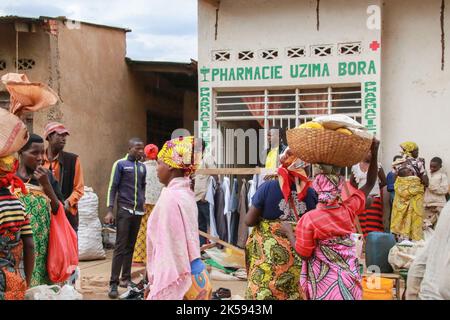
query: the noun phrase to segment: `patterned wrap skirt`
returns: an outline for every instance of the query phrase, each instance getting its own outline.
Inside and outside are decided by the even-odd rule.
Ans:
[[[136,242],[133,254],[133,263],[145,264],[146,262],[146,242],[147,222],[149,217],[154,207],[154,205],[149,204],[145,204],[144,210],[145,209],[144,215],[142,218],[141,223]]]
[[[301,260],[299,256],[292,247],[288,239],[281,231],[281,225],[280,220],[268,221],[270,220],[262,220],[258,225],[254,227],[248,239],[245,250],[248,279],[248,284],[245,296],[246,300],[302,300],[303,296],[299,284],[301,268]]]
[[[355,242],[349,236],[317,241],[316,247],[312,256],[303,262],[301,276],[301,284],[307,300],[362,300],[362,292],[361,277],[359,269],[359,263],[356,254]]]

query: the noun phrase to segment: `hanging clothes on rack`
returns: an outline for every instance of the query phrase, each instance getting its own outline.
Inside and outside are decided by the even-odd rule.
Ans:
[[[214,199],[215,206],[214,207],[214,213],[216,225],[216,229],[218,234],[218,236],[221,240],[226,241],[228,240],[228,232],[227,221],[225,211],[226,208],[228,208],[228,204],[225,200],[225,191],[222,183],[219,178],[219,182],[217,184]]]
[[[215,237],[219,238],[219,235],[217,231],[215,215],[215,195],[217,184],[214,178],[215,177],[210,176],[207,185],[207,190],[205,198],[206,201],[208,201],[210,210],[210,234]]]
[[[239,204],[238,189],[238,179],[234,177],[233,181],[231,194],[230,199],[230,208],[229,208],[231,213],[230,226],[230,243],[234,245],[236,245],[237,241],[237,236],[239,223],[238,202]]]
[[[224,210],[224,214],[226,218],[227,234],[227,236],[225,240],[229,243],[231,242],[231,218],[230,201],[231,197],[230,182],[230,178],[228,177],[224,177],[223,180],[222,186],[224,193],[224,199],[225,203]]]
[[[253,179],[249,181],[249,188],[247,198],[249,208],[252,204],[252,199],[254,195],[256,192],[256,184],[254,180]]]
[[[239,214],[238,233],[236,246],[241,248],[245,248],[249,233],[249,229],[245,222],[245,217],[247,213],[248,209],[248,200],[247,196],[249,188],[248,182],[244,178],[242,181],[242,185],[239,196],[238,212]]]

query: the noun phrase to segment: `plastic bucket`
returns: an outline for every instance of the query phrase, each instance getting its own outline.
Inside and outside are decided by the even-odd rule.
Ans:
[[[394,280],[380,277],[363,277],[362,281],[363,295],[363,300],[393,300],[393,294]]]

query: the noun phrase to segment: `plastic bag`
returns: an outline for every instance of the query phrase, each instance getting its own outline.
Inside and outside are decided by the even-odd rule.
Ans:
[[[411,265],[420,252],[424,247],[425,241],[416,241],[418,242],[410,243],[404,242],[396,245],[390,250],[388,258],[389,263],[395,271],[402,269],[409,269]]]
[[[244,254],[233,250],[233,251],[229,249],[221,250],[217,248],[206,249],[205,251],[213,260],[225,267],[241,268],[245,267],[245,258]]]
[[[362,234],[353,233],[352,232],[351,237],[355,243],[355,252],[356,256],[360,261],[363,257],[363,247],[364,243],[363,236]]]
[[[33,287],[27,290],[25,296],[25,300],[83,300],[83,295],[76,291],[74,287],[67,285],[61,287],[57,285],[47,286],[49,285],[42,285],[40,286]]]
[[[317,117],[318,118],[313,119],[313,121],[321,124],[327,129],[334,130],[342,127],[358,129],[364,130],[365,127],[363,125],[349,117],[345,115],[339,114],[340,115],[335,114],[333,115],[329,115]]]
[[[49,278],[52,282],[57,283],[63,282],[67,280],[76,268],[78,265],[78,251],[77,236],[75,232],[72,228],[67,218],[61,202],[58,211],[56,215],[51,214],[51,218],[49,240],[48,248],[47,267]]]

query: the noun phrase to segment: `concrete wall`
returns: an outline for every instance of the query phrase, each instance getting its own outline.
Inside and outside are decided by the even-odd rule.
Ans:
[[[234,53],[240,50],[250,50],[266,48],[283,48],[293,46],[327,43],[362,41],[364,45],[360,58],[374,59],[381,72],[375,77],[381,86],[377,108],[377,116],[381,126],[379,136],[382,140],[382,152],[381,159],[385,167],[390,168],[393,156],[400,151],[399,144],[406,140],[416,141],[420,147],[422,157],[428,161],[434,156],[442,157],[446,166],[450,171],[450,146],[446,134],[450,112],[450,55],[449,51],[450,35],[449,27],[450,5],[445,8],[445,21],[446,61],[445,70],[441,70],[440,0],[422,1],[389,0],[381,1],[320,1],[320,32],[316,27],[316,1],[310,0],[297,1],[291,0],[270,1],[242,0],[222,0],[219,9],[217,36],[215,40],[216,7],[205,1],[199,0],[199,71],[204,66],[211,68],[220,68],[261,65],[261,61],[236,62],[236,56],[225,62],[213,62],[211,57],[214,50],[229,50]],[[209,87],[213,90],[290,87],[294,86],[359,82],[365,82],[363,77],[338,77],[291,79],[287,78],[263,81],[237,81],[202,83],[202,75],[199,73],[199,85]],[[382,30],[372,30],[365,26],[368,18],[367,7],[373,4],[381,6]],[[375,56],[367,46],[374,39],[381,41],[381,48]],[[264,65],[287,65],[293,63],[282,57],[274,61],[264,62]],[[310,63],[314,60],[308,56],[297,59],[300,63]],[[336,61],[335,57],[325,57],[315,61]],[[349,61],[358,57],[351,58],[343,57]],[[212,105],[211,118],[213,123],[213,109]]]
[[[84,171],[85,184],[94,188],[100,199],[100,217],[105,213],[107,188],[113,162],[125,155],[127,151],[129,138],[136,136],[145,140],[146,116],[145,109],[142,103],[144,98],[136,79],[130,71],[124,60],[126,53],[126,39],[124,31],[98,27],[82,24],[80,29],[66,29],[61,22],[57,45],[59,52],[58,72],[60,76],[60,96],[63,102],[61,106],[62,117],[61,121],[72,131],[65,150],[79,154]],[[36,129],[43,128],[45,122],[36,122]]]
[[[372,49],[371,43],[381,43],[381,27],[373,27],[368,23],[375,14],[369,9],[374,5],[380,7],[381,0],[353,0],[321,1],[317,16],[316,1],[281,0],[277,1],[237,0],[223,0],[217,8],[207,1],[199,0],[199,99],[200,103],[199,114],[202,136],[207,141],[212,140],[206,132],[216,126],[215,119],[214,93],[221,91],[251,91],[263,89],[273,90],[316,87],[317,88],[361,85],[362,123],[367,126],[370,132],[380,136],[380,118],[379,113],[380,93],[381,49]],[[346,55],[339,51],[340,45],[358,44],[360,50],[351,55]],[[340,66],[359,65],[367,66],[364,72],[341,72]],[[243,70],[260,70],[259,74],[267,71],[267,76],[240,77],[231,74],[242,74]],[[331,54],[324,56],[313,54],[318,46],[330,46]],[[290,48],[304,48],[304,55],[300,57],[293,57],[288,54]],[[249,50],[254,51],[254,57],[246,61],[239,58],[239,52]],[[213,58],[217,51],[229,52],[230,58],[223,61]],[[265,59],[263,53],[270,49],[276,50],[278,54],[274,59]],[[373,102],[368,103],[366,99],[370,94],[374,95]],[[207,100],[206,93],[210,93],[210,104]],[[202,92],[206,92],[202,107]],[[316,66],[322,71],[314,72]],[[216,13],[218,14],[216,31]],[[222,73],[230,75],[222,77]]]
[[[46,83],[59,94],[61,101],[54,107],[33,114],[33,132],[42,135],[45,125],[50,121],[59,121],[65,124],[71,133],[65,150],[79,154],[84,172],[85,185],[93,187],[100,200],[100,217],[105,214],[107,186],[109,182],[112,164],[126,154],[130,137],[141,137],[146,143],[146,112],[151,109],[160,117],[179,117],[184,127],[193,132],[193,125],[197,115],[197,100],[196,93],[176,88],[169,80],[151,73],[133,72],[125,62],[126,50],[126,38],[124,30],[81,24],[77,27],[67,28],[63,22],[58,21],[58,35],[48,35],[38,24],[35,33],[19,33],[19,57],[36,59],[36,66],[31,70],[23,72],[32,80]],[[0,73],[15,72],[14,62],[15,56],[15,32],[13,23],[0,24],[0,60],[6,60],[8,68]]]
[[[234,88],[252,87],[313,85],[346,82],[360,82],[361,78],[357,75],[353,77],[341,77],[337,75],[337,62],[344,61],[357,61],[369,59],[377,60],[377,53],[369,49],[370,42],[379,38],[379,30],[369,30],[366,25],[368,17],[367,7],[372,4],[379,4],[379,0],[346,0],[320,1],[319,14],[320,27],[317,31],[316,8],[316,1],[280,0],[276,1],[244,0],[221,0],[218,15],[217,39],[215,39],[216,7],[204,1],[199,0],[199,68],[203,66],[225,68],[240,66],[244,67],[253,66],[284,66],[281,79],[242,81],[230,81],[213,83],[215,88]],[[330,69],[330,76],[322,77],[306,77],[301,79],[289,77],[289,67],[293,64],[323,63],[328,62]],[[354,56],[342,56],[337,53],[337,44],[347,42],[361,42],[363,46],[361,54]],[[312,57],[311,52],[311,45],[333,45],[333,55],[326,57]],[[291,47],[305,47],[306,51],[305,57],[297,58],[289,58],[285,51]],[[213,61],[212,56],[214,51],[231,51],[231,57],[230,61]],[[259,55],[263,49],[278,49],[279,53],[278,57],[272,60],[264,60]],[[242,61],[238,59],[238,51],[251,50],[255,51],[255,58],[250,61]]]
[[[46,34],[39,26],[36,33],[19,33],[19,57],[36,59],[36,65],[33,69],[24,72],[31,80],[47,83],[60,95],[61,101],[57,106],[33,114],[33,132],[42,135],[46,123],[55,120],[64,123],[71,133],[65,150],[79,154],[84,172],[85,184],[94,188],[100,199],[100,217],[105,213],[107,188],[113,162],[126,154],[128,139],[135,136],[146,139],[146,116],[145,97],[142,84],[125,63],[126,47],[125,31],[82,24],[79,29],[68,29],[62,22],[58,22],[58,36]],[[0,73],[15,72],[13,61],[15,57],[15,33],[13,24],[0,25],[0,59],[8,61],[8,69]]]
[[[185,91],[184,96],[184,106],[183,110],[184,114],[184,128],[185,128],[191,132],[191,134],[194,134],[194,122],[197,121],[198,117],[198,110],[197,103],[198,105],[197,93],[192,91]]]
[[[51,82],[49,70],[51,70],[50,45],[50,39],[39,24],[35,24],[35,32],[19,32],[19,59],[34,59],[35,65],[31,70],[19,70],[18,73],[25,73],[30,80],[36,82],[42,82],[48,84],[53,88]],[[15,60],[16,58],[16,34],[13,22],[6,24],[0,24],[0,60],[6,61],[6,69],[0,71],[0,75],[12,72],[16,72]],[[29,128],[34,131],[32,118],[38,118],[42,116],[42,113],[36,113],[25,117],[30,119]],[[0,90],[6,90],[2,84],[0,84]],[[37,131],[36,133],[41,133]]]
[[[25,58],[35,60],[36,63],[33,69],[25,71],[19,71],[19,73],[25,72],[31,81],[39,81],[47,83],[48,81],[48,71],[50,67],[49,50],[49,36],[43,32],[42,28],[37,26],[36,32],[19,32],[19,59]],[[0,60],[5,60],[7,64],[6,70],[0,71],[1,75],[11,72],[16,72],[15,64],[14,62],[16,58],[16,33],[13,24],[0,24]]]
[[[420,150],[420,155],[426,159],[427,165],[433,156],[440,156],[444,161],[446,167],[450,172],[450,145],[448,135],[448,121],[450,117],[450,52],[449,48],[450,40],[450,7],[447,2],[445,10],[445,39],[447,48],[445,54],[445,69],[441,71],[441,50],[440,7],[441,1],[437,0],[425,1],[414,0],[410,1],[386,1],[383,10],[383,44],[384,48],[382,58],[382,116],[383,162],[387,165],[391,162],[392,158],[399,150],[399,143],[411,140],[419,144]]]

